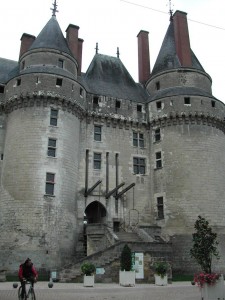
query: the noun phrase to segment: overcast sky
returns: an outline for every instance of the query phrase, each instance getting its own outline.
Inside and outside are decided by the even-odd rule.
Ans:
[[[67,27],[70,23],[80,27],[79,33],[79,37],[84,39],[83,50],[83,58],[82,73],[86,71],[95,53],[95,46],[97,41],[99,46],[99,53],[114,56],[116,56],[117,47],[119,47],[120,54],[120,58],[127,69],[136,82],[138,79],[137,35],[141,29],[149,32],[151,70],[153,67],[167,29],[169,24],[169,0],[67,0],[57,0],[58,8],[57,19],[64,35]],[[212,77],[213,83],[212,87],[214,96],[225,103],[225,95],[223,90],[225,85],[225,81],[223,76],[225,68],[225,0],[172,0],[172,8],[174,11],[179,10],[186,12],[187,14],[191,47],[205,70]],[[50,9],[54,0],[10,0],[1,2],[0,34],[1,34],[0,57],[14,60],[18,60],[20,45],[20,39],[23,33],[28,33],[37,36],[42,29],[51,17],[52,13]]]

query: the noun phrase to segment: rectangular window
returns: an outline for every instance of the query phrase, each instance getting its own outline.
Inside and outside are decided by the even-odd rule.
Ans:
[[[51,109],[50,118],[50,125],[55,126],[57,126],[58,116],[58,110],[54,109]]]
[[[145,174],[146,165],[145,164],[145,158],[135,157],[133,159],[133,170],[134,174]]]
[[[158,219],[164,219],[164,208],[163,197],[157,197],[157,215]]]
[[[191,104],[190,97],[185,97],[184,100],[184,104],[186,105],[190,105]]]
[[[58,62],[58,66],[59,68],[63,68],[64,66],[64,61],[61,59],[59,59]]]
[[[48,141],[48,156],[52,157],[56,157],[56,139],[49,138]]]
[[[121,102],[118,100],[116,100],[115,106],[118,110],[121,106]]]
[[[4,156],[2,152],[1,157],[1,159],[2,161]]]
[[[133,146],[137,147],[144,148],[144,134],[142,133],[137,132],[133,132]]]
[[[93,108],[94,110],[98,108],[99,106],[99,98],[98,97],[94,97],[93,100]]]
[[[0,85],[0,93],[4,93],[4,86],[2,85]]]
[[[56,86],[60,87],[61,85],[62,87],[62,82],[63,82],[62,78],[57,78],[56,81]]]
[[[157,110],[160,110],[162,107],[162,103],[163,102],[160,101],[156,102],[156,106]]]
[[[21,79],[19,79],[21,78],[17,79],[16,85],[19,86],[21,85]]]
[[[97,141],[101,141],[102,139],[101,140],[102,130],[102,126],[98,125],[94,125],[94,140]]]
[[[54,195],[54,191],[55,179],[55,174],[51,173],[46,173],[46,186],[45,193],[48,195]]]
[[[155,129],[155,133],[154,138],[155,136],[155,142],[162,140],[161,139],[161,135],[160,128],[156,128],[158,129]]]
[[[99,170],[101,169],[101,153],[94,153],[94,169]]]
[[[160,82],[158,82],[160,81],[156,82],[156,90],[159,90],[160,88]]]
[[[157,170],[158,168],[162,168],[162,161],[161,152],[156,152],[156,166]]]
[[[138,104],[137,107],[137,112],[142,112],[142,105]]]
[[[215,103],[216,105],[215,101],[212,100],[211,103],[212,107],[215,108]]]

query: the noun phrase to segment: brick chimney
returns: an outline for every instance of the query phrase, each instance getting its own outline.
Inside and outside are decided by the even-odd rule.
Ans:
[[[26,52],[27,52],[30,47],[36,38],[35,36],[25,33],[24,32],[21,38],[21,42],[20,51],[19,58]]]
[[[78,60],[78,36],[79,26],[74,25],[70,23],[66,30],[66,38],[70,49],[74,57]]]
[[[150,64],[149,45],[149,41],[148,36],[149,32],[141,30],[137,36],[138,38],[138,62],[139,78],[139,82],[143,84],[145,84],[149,78],[150,76]]]
[[[82,62],[82,58],[83,42],[84,40],[79,38],[78,41],[78,75],[81,75]]]
[[[176,52],[182,67],[191,67],[192,65],[191,53],[188,27],[187,18],[187,14],[184,12],[180,11],[176,11],[173,17],[174,31],[176,50]]]

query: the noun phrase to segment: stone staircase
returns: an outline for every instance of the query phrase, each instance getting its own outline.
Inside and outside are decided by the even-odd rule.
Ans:
[[[119,241],[134,242],[138,242],[143,240],[138,236],[138,234],[134,232],[130,232],[120,231],[121,232],[116,232],[116,234],[118,238]]]

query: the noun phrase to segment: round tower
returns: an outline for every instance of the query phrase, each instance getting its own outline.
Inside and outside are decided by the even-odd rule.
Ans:
[[[224,121],[225,109],[224,103],[213,97],[211,90],[211,78],[204,70],[191,49],[189,39],[186,14],[177,10],[172,18],[150,78],[147,84],[147,88],[151,96],[148,107],[151,130],[151,162],[153,183],[151,197],[156,223],[162,227],[162,232],[165,237],[171,238],[174,250],[174,271],[185,270],[190,271],[194,269],[193,263],[190,259],[189,251],[191,247],[191,235],[194,230],[194,224],[198,215],[206,217],[220,235],[220,248],[224,247],[225,209],[223,201],[225,180],[225,125]]]
[[[22,37],[21,49],[18,67],[10,76],[6,89],[5,111],[7,116],[3,168],[2,166],[1,199],[0,207],[2,223],[1,253],[5,266],[13,270],[28,256],[34,260],[38,268],[52,269],[59,266],[72,256],[77,239],[77,207],[75,199],[77,188],[79,155],[80,123],[84,113],[84,102],[86,95],[84,88],[78,83],[79,61],[74,55],[67,44],[74,43],[74,48],[80,49],[78,38],[73,40],[68,32],[69,43],[65,39],[54,15],[36,38],[26,34]],[[79,27],[73,27],[76,31]]]

